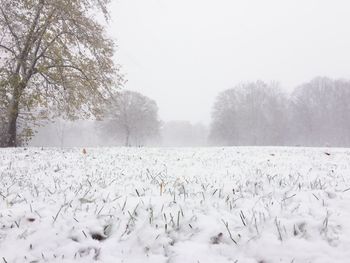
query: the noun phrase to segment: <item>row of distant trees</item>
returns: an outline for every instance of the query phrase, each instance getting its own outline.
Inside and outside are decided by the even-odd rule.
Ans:
[[[108,112],[107,118],[100,126],[100,132],[113,141],[127,145],[143,145],[150,142],[157,143],[161,139],[170,142],[175,146],[236,145],[291,145],[314,146],[350,146],[350,81],[341,79],[335,80],[325,77],[318,77],[295,88],[291,94],[286,93],[277,82],[266,83],[262,81],[244,83],[220,93],[217,97],[212,110],[212,121],[210,125],[210,131],[206,141],[200,139],[207,135],[206,127],[202,125],[193,125],[187,122],[175,122],[160,124],[156,102],[136,92],[124,91],[117,100],[112,102]],[[164,137],[160,139],[160,133]]]
[[[276,82],[267,83],[260,81],[241,84],[234,88],[223,91],[219,94],[213,107],[209,141],[216,145],[293,145],[316,146],[350,146],[350,80],[334,80],[324,77],[318,77],[296,88],[292,94],[286,95]]]
[[[113,145],[136,146],[154,145],[177,146],[204,146],[207,142],[207,130],[205,126],[200,124],[192,124],[187,121],[180,121],[162,122],[159,117],[158,111],[158,107],[155,101],[137,92],[125,90],[110,100],[105,106],[105,113],[103,119],[94,123],[95,131],[99,137],[95,140],[102,145]]]
[[[61,119],[57,119],[53,122],[43,127],[39,128],[39,133],[31,140],[31,145],[38,146],[42,145],[53,146],[159,146],[203,146],[207,144],[207,138],[208,132],[206,126],[201,124],[193,124],[187,121],[174,121],[166,122],[160,121],[158,114],[158,108],[155,101],[137,92],[124,90],[107,102],[104,107],[104,117],[99,120],[79,120],[67,122]]]
[[[194,125],[185,121],[161,122],[158,115],[158,108],[155,101],[137,92],[127,91],[121,92],[105,105],[104,119],[94,123],[94,131],[102,140],[98,141],[103,145],[119,145],[132,146],[155,145],[176,146],[237,145],[292,145],[315,146],[350,146],[350,84],[349,80],[335,80],[319,77],[299,86],[290,94],[286,94],[276,82],[267,83],[260,81],[241,84],[231,89],[225,90],[218,95],[213,106],[212,119],[209,133],[205,125],[198,124]]]

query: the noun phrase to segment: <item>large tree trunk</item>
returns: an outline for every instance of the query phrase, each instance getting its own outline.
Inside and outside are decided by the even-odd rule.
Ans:
[[[8,121],[8,125],[6,133],[6,145],[4,146],[11,147],[16,147],[17,145],[17,121],[19,113],[19,100],[20,94],[19,89],[20,91],[20,85],[15,85],[14,89],[13,90],[13,97],[10,103],[8,110],[8,117],[7,115]]]
[[[17,127],[18,109],[18,103],[17,105],[13,104],[11,107],[9,114],[9,119],[8,123],[7,136],[8,140],[7,141],[7,147],[16,147],[17,145]]]

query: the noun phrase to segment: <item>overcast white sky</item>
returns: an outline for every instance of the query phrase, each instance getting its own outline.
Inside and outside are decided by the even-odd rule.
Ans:
[[[111,34],[117,41],[119,47],[116,59],[122,66],[128,80],[127,89],[138,91],[156,100],[160,110],[160,115],[163,120],[185,120],[209,123],[211,107],[218,92],[234,86],[240,82],[259,79],[267,81],[275,80],[280,82],[283,87],[289,89],[316,76],[325,75],[336,78],[350,78],[350,0],[344,0],[131,0],[113,0]]]

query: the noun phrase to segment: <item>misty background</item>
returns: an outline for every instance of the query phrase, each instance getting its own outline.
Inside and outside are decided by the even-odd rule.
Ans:
[[[125,133],[104,123],[114,119],[111,113],[105,121],[81,120],[74,122],[59,120],[42,127],[29,144],[38,146],[76,146],[123,145],[128,144],[136,146],[155,145],[174,146],[241,145],[268,145],[349,146],[348,109],[349,72],[350,20],[348,13],[350,6],[349,1],[335,0],[286,1],[270,0],[262,1],[254,0],[242,1],[220,0],[179,0],[175,1],[153,0],[118,0],[112,4],[112,20],[109,26],[109,34],[118,42],[117,62],[128,80],[124,89],[139,93],[154,101],[157,107],[156,118],[158,122],[155,132],[133,135],[129,143],[125,143]]]

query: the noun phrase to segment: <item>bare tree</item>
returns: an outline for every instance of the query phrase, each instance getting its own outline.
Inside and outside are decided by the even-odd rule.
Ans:
[[[210,141],[215,144],[234,145],[270,145],[283,144],[284,141],[285,129],[286,99],[276,83],[267,84],[261,81],[242,84],[232,89],[227,90],[219,94],[214,105],[212,115],[212,120],[210,136]]]
[[[292,136],[296,144],[314,146],[323,146],[327,145],[338,146],[350,146],[350,107],[349,103],[350,97],[350,81],[342,80],[334,80],[324,77],[318,77],[298,87],[294,92],[291,99],[292,127]]]
[[[80,115],[84,116],[97,115],[101,113],[101,104],[112,92],[112,87],[117,87],[121,84],[122,79],[112,60],[114,50],[112,41],[106,37],[104,28],[91,13],[100,12],[108,19],[107,5],[111,0],[78,0],[74,1],[60,0],[0,0],[0,52],[1,56],[0,71],[1,107],[6,108],[5,120],[1,122],[5,124],[6,146],[16,146],[18,142],[18,118],[22,116],[26,121],[39,113],[45,112],[46,118],[49,111],[42,111],[42,109],[51,109],[63,116],[69,118],[74,118]]]
[[[160,121],[158,119],[158,108],[156,102],[139,93],[130,91],[124,91],[115,98],[111,100],[106,111],[107,120],[102,123],[101,128],[102,129],[101,133],[111,137],[114,142],[122,140],[124,145],[127,146],[138,145],[136,146],[144,145],[148,140],[152,140],[159,136]]]
[[[315,146],[350,146],[350,140],[350,91],[350,80],[334,80],[324,77],[318,77],[296,88],[289,99],[283,94],[275,83],[267,84],[262,82],[246,83],[225,91],[219,94],[213,108],[210,138],[212,143],[228,145],[292,145]]]

